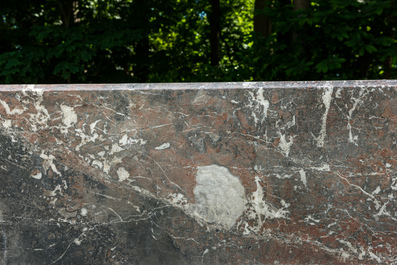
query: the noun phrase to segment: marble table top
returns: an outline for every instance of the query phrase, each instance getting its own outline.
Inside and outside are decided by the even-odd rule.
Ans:
[[[381,264],[397,264],[397,80],[374,81],[210,83],[59,85],[0,85],[0,264]]]

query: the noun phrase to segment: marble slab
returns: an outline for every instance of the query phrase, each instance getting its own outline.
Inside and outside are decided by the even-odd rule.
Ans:
[[[0,85],[0,264],[380,264],[397,264],[397,81],[387,81],[292,82],[78,85]]]

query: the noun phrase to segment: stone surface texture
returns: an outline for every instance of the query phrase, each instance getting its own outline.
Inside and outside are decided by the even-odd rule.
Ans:
[[[289,82],[85,85],[0,85],[0,264],[397,264],[397,81]]]

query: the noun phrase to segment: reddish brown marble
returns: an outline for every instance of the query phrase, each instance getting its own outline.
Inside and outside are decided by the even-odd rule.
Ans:
[[[0,85],[0,227],[0,258],[4,264],[312,264],[395,264],[397,260],[397,172],[397,81],[337,81],[332,82],[218,83],[174,84],[68,85]]]

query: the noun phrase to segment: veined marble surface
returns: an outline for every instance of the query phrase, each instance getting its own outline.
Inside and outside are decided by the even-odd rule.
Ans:
[[[0,264],[397,264],[397,81],[385,81],[290,82],[82,85],[0,85]]]

